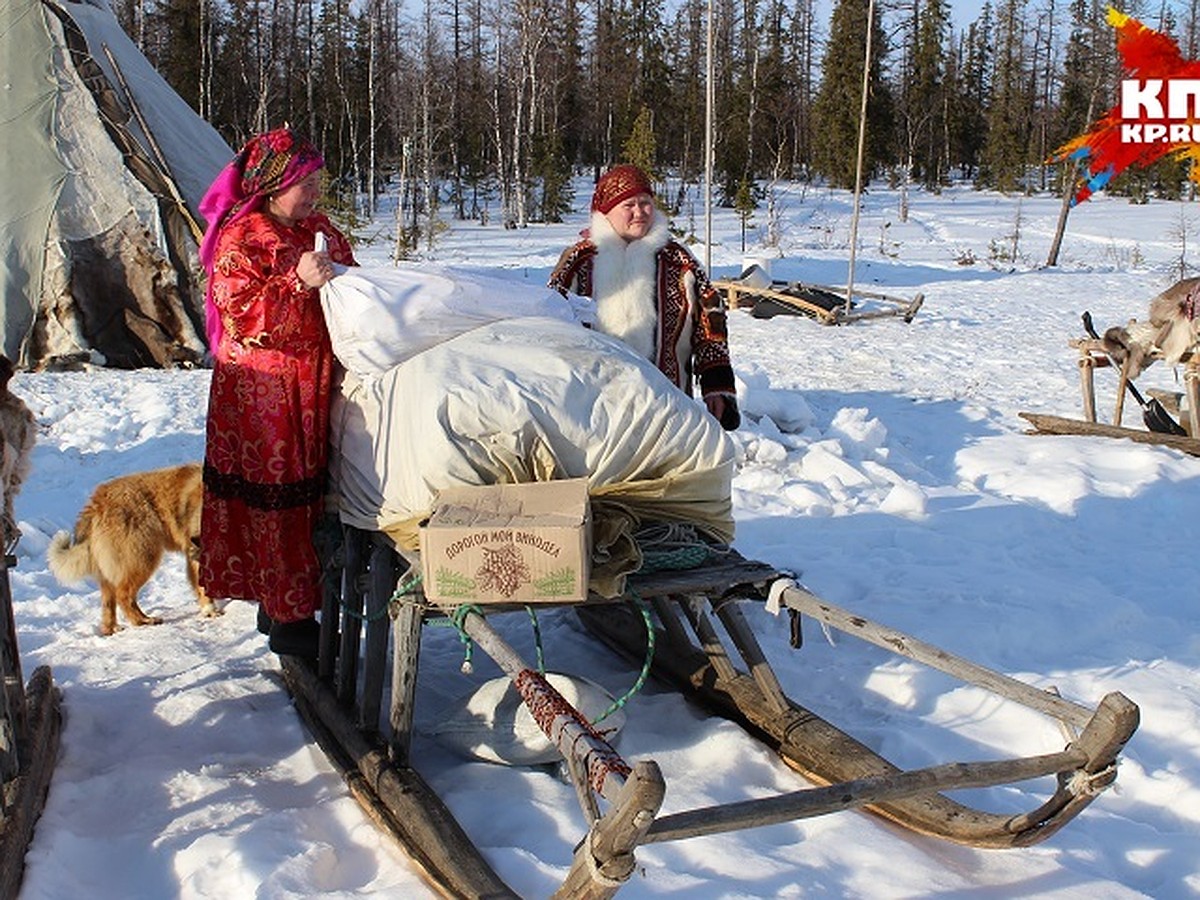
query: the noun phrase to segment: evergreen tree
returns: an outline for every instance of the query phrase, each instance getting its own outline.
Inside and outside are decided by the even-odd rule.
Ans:
[[[834,8],[830,37],[822,61],[822,81],[813,109],[813,160],[816,171],[825,176],[833,187],[853,188],[855,180],[868,8],[868,0],[838,0]],[[887,151],[892,119],[890,96],[881,78],[881,61],[887,52],[878,11],[870,25],[873,30],[871,63],[868,76],[868,98],[864,160],[864,173],[867,177],[890,158]]]
[[[946,0],[927,0],[923,5],[918,5],[914,41],[910,52],[911,64],[908,81],[905,87],[901,120],[904,142],[903,148],[912,168],[912,175],[928,188],[936,189],[949,174],[944,170],[945,156],[945,123],[947,100],[945,93],[946,61],[948,54],[949,26],[949,9]]]
[[[993,71],[988,116],[988,132],[983,151],[983,165],[980,175],[980,183],[1006,192],[1026,187],[1025,177],[1030,158],[1030,112],[1035,107],[1030,88],[1031,82],[1025,39],[1024,0],[1004,0],[998,11],[995,65]]]

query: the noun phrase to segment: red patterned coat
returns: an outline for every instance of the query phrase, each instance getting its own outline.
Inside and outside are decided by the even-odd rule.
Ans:
[[[218,238],[213,275],[213,301],[222,318],[225,334],[215,349],[206,432],[200,566],[201,583],[211,597],[257,600],[272,619],[285,622],[310,617],[319,606],[321,566],[310,538],[321,512],[326,485],[329,415],[334,359],[317,292],[302,285],[295,270],[302,253],[313,248],[315,232],[324,232],[333,261],[354,265],[353,253],[344,236],[320,213],[288,227],[260,211],[233,222]]]
[[[655,295],[654,354],[650,359],[673,382],[691,396],[693,381],[698,379],[702,396],[725,395],[736,415],[735,384],[728,350],[725,309],[719,293],[713,288],[701,266],[684,246],[673,240],[665,240],[654,255],[655,269],[652,282]],[[596,243],[588,237],[565,250],[549,279],[549,285],[565,295],[569,292],[595,299],[595,267],[598,251]],[[593,217],[593,227],[604,224]]]

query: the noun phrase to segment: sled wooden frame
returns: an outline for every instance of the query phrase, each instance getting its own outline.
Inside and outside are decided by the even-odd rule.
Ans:
[[[1101,340],[1090,338],[1070,339],[1067,345],[1077,350],[1082,400],[1083,420],[1021,411],[1020,416],[1032,425],[1031,434],[1084,435],[1129,439],[1137,442],[1171,447],[1194,456],[1200,456],[1200,358],[1194,353],[1183,362],[1183,380],[1189,407],[1187,424],[1188,437],[1126,427],[1122,425],[1127,383],[1130,379],[1127,365],[1119,367],[1112,424],[1098,422],[1094,377],[1095,369],[1113,367],[1112,361],[1104,349]]]
[[[16,636],[12,597],[8,571],[16,562],[15,556],[5,554],[0,564],[0,900],[10,900],[17,896],[22,881],[25,857],[43,807],[57,758],[62,726],[61,697],[48,666],[35,668],[27,686],[23,681]]]
[[[923,305],[924,295],[918,292],[913,299],[898,298],[887,294],[856,289],[851,293],[854,299],[874,300],[884,304],[886,308],[847,312],[844,302],[830,310],[803,297],[804,292],[825,292],[844,299],[847,289],[795,281],[791,282],[775,281],[770,288],[756,287],[734,280],[714,280],[712,286],[725,293],[730,309],[741,306],[743,296],[754,303],[763,298],[771,300],[812,318],[825,325],[838,325],[880,318],[902,318],[905,323],[910,323]]]
[[[658,817],[666,780],[652,759],[629,765],[511,649],[476,611],[458,615],[459,627],[511,677],[542,727],[565,759],[587,827],[557,898],[612,897],[632,874],[637,846],[784,822],[859,807],[916,832],[975,847],[998,848],[1030,846],[1054,834],[1115,780],[1118,755],[1138,724],[1138,707],[1120,693],[1108,694],[1094,710],[975,664],[829,604],[773,568],[732,553],[721,562],[695,569],[631,577],[625,597],[610,601],[594,596],[573,607],[585,625],[613,648],[639,661],[646,657],[645,619],[626,600],[636,597],[649,604],[657,621],[653,671],[703,706],[741,724],[818,787]],[[414,769],[409,756],[422,622],[439,613],[419,592],[399,598],[396,584],[403,564],[384,535],[347,528],[341,561],[341,590],[330,593],[323,612],[321,658],[316,666],[291,657],[281,658],[285,680],[306,722],[369,816],[398,840],[435,886],[454,897],[514,897],[437,796]],[[743,615],[743,604],[773,603],[788,614],[795,635],[804,615],[1055,718],[1071,736],[1064,750],[1037,756],[991,761],[955,762],[905,772],[787,697]],[[939,792],[999,785],[1055,775],[1054,792],[1038,808],[1020,815],[994,814],[962,805]],[[393,646],[387,736],[379,729],[390,633]],[[488,606],[489,616],[524,607]]]

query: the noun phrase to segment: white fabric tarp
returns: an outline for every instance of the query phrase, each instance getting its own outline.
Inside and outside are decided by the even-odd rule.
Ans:
[[[402,551],[415,548],[418,522],[430,513],[437,491],[448,486],[587,477],[600,552],[628,553],[630,531],[643,520],[688,522],[720,542],[733,539],[730,488],[734,459],[733,445],[703,405],[678,390],[650,363],[618,341],[576,324],[546,317],[510,319],[484,325],[428,349],[376,377],[360,378],[347,373],[333,408],[333,473],[342,521],[354,526],[388,533]],[[627,559],[618,567],[626,572],[637,568],[637,559]]]
[[[477,326],[507,318],[547,316],[575,322],[571,304],[553,289],[435,267],[403,265],[394,267],[335,267],[335,276],[321,288],[321,302],[336,357],[350,371],[360,376],[378,375],[421,352]]]

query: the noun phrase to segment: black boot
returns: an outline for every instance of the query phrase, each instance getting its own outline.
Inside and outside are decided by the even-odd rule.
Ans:
[[[289,655],[313,659],[318,658],[318,650],[320,626],[313,617],[291,622],[274,622],[270,628],[269,639],[269,647],[271,651],[281,655]]]
[[[265,611],[260,602],[258,607],[257,616],[257,629],[261,634],[268,635],[270,634],[273,621]]]

